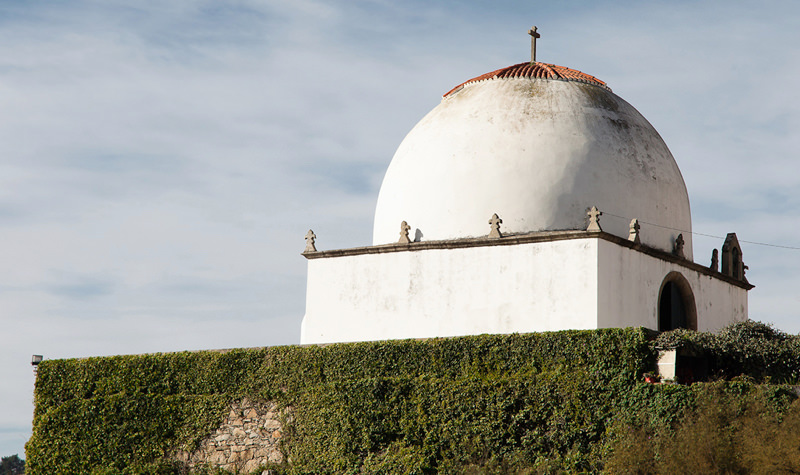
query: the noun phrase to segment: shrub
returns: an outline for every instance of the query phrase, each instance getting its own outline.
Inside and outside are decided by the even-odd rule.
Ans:
[[[706,473],[796,473],[800,467],[800,453],[797,449],[800,443],[800,405],[793,394],[784,388],[772,386],[760,386],[747,382],[719,382],[706,385],[693,385],[691,389],[695,397],[695,405],[683,414],[677,423],[670,426],[653,426],[642,422],[647,419],[647,414],[640,414],[616,430],[621,435],[614,440],[605,469],[610,473],[641,474]]]
[[[764,323],[749,320],[728,326],[717,334],[696,332],[682,329],[661,333],[653,343],[653,348],[676,349],[686,349],[694,353],[705,355],[709,360],[710,370],[717,379],[730,379],[744,374],[757,381],[792,384],[800,381],[800,337],[783,333]]]

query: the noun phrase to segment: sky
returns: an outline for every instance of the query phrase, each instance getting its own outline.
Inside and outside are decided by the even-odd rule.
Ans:
[[[31,432],[33,376],[31,354],[55,358],[297,344],[305,303],[304,233],[313,228],[320,250],[370,245],[374,209],[383,174],[402,138],[453,86],[480,74],[529,59],[529,27],[539,26],[538,59],[596,75],[649,119],[670,147],[689,189],[695,233],[694,240],[694,260],[705,265],[728,232],[738,233],[751,284],[749,316],[793,334],[800,332],[800,172],[800,47],[800,1],[614,2],[559,1],[276,1],[5,1],[0,3],[0,426],[0,455],[22,454]]]

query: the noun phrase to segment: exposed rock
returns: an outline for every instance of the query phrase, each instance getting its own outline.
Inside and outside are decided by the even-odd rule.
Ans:
[[[233,402],[227,418],[215,432],[202,440],[197,449],[193,452],[179,451],[174,455],[175,459],[186,464],[190,467],[207,464],[213,467],[236,472],[251,473],[266,463],[282,463],[283,455],[279,449],[279,444],[282,437],[282,422],[285,412],[278,409],[277,404],[270,402],[255,402],[243,397],[243,400]]]

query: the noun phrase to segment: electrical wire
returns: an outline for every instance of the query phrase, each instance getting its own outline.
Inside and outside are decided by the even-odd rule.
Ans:
[[[661,228],[689,234],[713,238],[720,239],[725,239],[725,237],[717,236],[698,232],[682,230],[670,227],[647,222],[640,220],[638,220],[640,224],[644,224]],[[800,250],[800,247],[787,246],[775,244],[751,241],[741,239],[737,239],[740,243],[744,243],[790,250]],[[607,212],[601,210],[603,216],[610,216],[629,221],[633,219]]]

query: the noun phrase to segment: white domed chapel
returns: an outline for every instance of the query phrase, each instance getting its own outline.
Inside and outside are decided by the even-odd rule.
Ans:
[[[740,245],[732,233],[723,244],[721,272],[716,250],[710,266],[693,263],[689,198],[681,173],[664,140],[644,117],[596,77],[565,67],[533,61],[503,68],[466,81],[443,95],[442,101],[407,134],[390,163],[377,198],[372,247],[316,251],[313,232],[307,235],[308,278],[306,312],[302,325],[301,343],[316,343],[635,326],[664,330],[681,327],[710,332],[747,317],[747,292],[752,287],[745,278]]]

